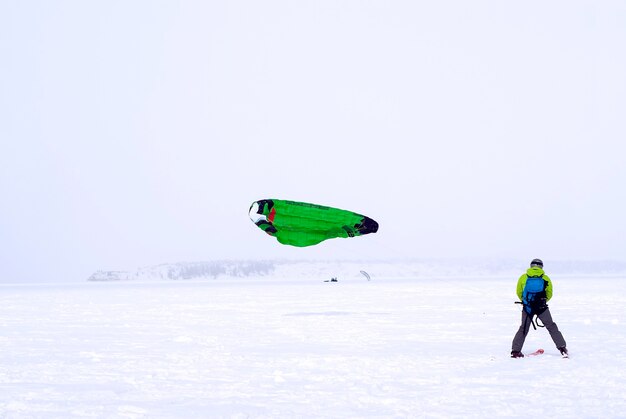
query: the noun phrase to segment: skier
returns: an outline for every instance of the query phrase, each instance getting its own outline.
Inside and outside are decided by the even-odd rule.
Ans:
[[[568,357],[565,339],[552,319],[547,303],[551,299],[553,292],[551,279],[545,274],[543,267],[543,263],[541,259],[533,259],[527,272],[520,277],[517,283],[517,294],[523,305],[521,324],[513,340],[512,345],[511,358],[518,358],[525,357],[521,351],[526,337],[529,331],[531,324],[535,327],[533,321],[534,316],[538,317],[549,332],[552,339],[563,357]]]

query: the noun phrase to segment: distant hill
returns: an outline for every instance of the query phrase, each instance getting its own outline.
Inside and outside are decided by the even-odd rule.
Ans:
[[[494,261],[490,262],[471,260],[442,260],[375,261],[262,261],[222,260],[199,262],[182,262],[143,267],[134,271],[98,270],[86,280],[91,281],[167,280],[209,279],[224,278],[246,278],[265,277],[295,279],[300,278],[315,278],[326,279],[330,277],[349,278],[361,278],[360,270],[365,270],[374,278],[467,277],[489,277],[500,276],[510,278],[516,278],[523,273],[527,266],[519,261]],[[546,266],[546,272],[550,275],[594,275],[601,276],[626,274],[626,263],[611,261],[576,262],[572,261],[554,261]]]
[[[211,261],[207,262],[183,262],[168,264],[163,264],[140,268],[135,271],[97,271],[88,278],[88,281],[111,281],[134,280],[179,280],[209,278],[216,278],[220,276],[239,277],[260,276],[264,276],[273,272],[275,267],[273,262],[263,261]]]

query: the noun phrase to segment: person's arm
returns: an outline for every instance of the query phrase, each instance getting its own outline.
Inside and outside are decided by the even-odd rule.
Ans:
[[[522,297],[527,277],[527,276],[528,275],[524,274],[518,279],[517,288],[517,295],[520,301],[522,301]]]
[[[551,280],[548,276],[544,274],[543,279],[547,282],[545,291],[546,293],[546,301],[548,301],[552,298],[553,292],[552,284]]]

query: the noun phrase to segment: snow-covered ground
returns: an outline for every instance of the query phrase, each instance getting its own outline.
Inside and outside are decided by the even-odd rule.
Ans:
[[[550,308],[569,345],[571,359],[561,359],[545,330],[531,331],[524,350],[546,349],[545,355],[521,359],[510,359],[510,343],[519,323],[520,307],[513,304],[516,277],[388,278],[373,275],[370,282],[359,276],[340,278],[338,283],[323,282],[328,278],[260,278],[149,282],[92,282],[58,285],[0,285],[0,418],[406,418],[490,418],[494,417],[589,418],[626,417],[626,283],[624,277],[552,276],[555,292]]]

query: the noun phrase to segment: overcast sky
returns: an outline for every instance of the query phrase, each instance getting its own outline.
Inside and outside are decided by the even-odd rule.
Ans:
[[[542,259],[626,259],[626,168],[626,4],[622,1],[301,1],[0,1],[0,282],[83,280],[96,270],[130,269],[165,262],[271,258],[452,257]],[[246,215],[252,201],[265,198],[300,200],[344,208],[370,216],[380,223],[380,233],[353,239],[335,239],[304,250],[281,245],[254,226]]]

